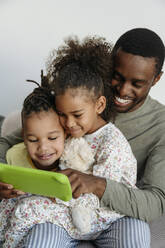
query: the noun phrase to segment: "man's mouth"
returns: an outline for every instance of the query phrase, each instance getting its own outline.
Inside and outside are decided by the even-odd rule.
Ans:
[[[130,99],[124,99],[116,96],[115,99],[115,103],[116,105],[120,105],[124,106],[129,104],[133,101]]]

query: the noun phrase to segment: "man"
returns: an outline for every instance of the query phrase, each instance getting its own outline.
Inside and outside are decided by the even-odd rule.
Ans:
[[[112,83],[115,94],[115,105],[118,113],[115,124],[124,134],[128,140],[137,159],[138,165],[138,189],[129,188],[124,185],[114,181],[83,174],[79,172],[68,169],[63,172],[68,176],[72,186],[73,195],[76,199],[80,194],[93,192],[100,198],[102,206],[106,206],[111,210],[115,211],[130,217],[124,217],[115,222],[95,240],[95,244],[101,247],[140,248],[150,248],[150,234],[149,227],[147,223],[161,216],[165,211],[165,136],[165,106],[152,99],[149,95],[150,90],[159,80],[162,74],[162,69],[165,53],[164,45],[159,36],[149,29],[138,28],[129,31],[122,35],[116,43],[113,50],[114,72]],[[47,246],[38,245],[37,247],[51,247],[51,241],[55,240],[55,236],[60,235],[62,240],[69,242],[67,234],[58,228],[50,224],[44,224],[36,227],[28,238],[28,244],[39,242],[37,237],[42,234],[42,244],[45,239],[47,240]],[[46,229],[46,236],[44,240],[44,234]]]

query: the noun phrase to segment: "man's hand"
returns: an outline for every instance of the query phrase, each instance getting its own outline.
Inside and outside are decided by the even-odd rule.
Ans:
[[[98,177],[80,172],[72,169],[66,169],[59,172],[62,173],[68,176],[71,185],[72,191],[72,193],[74,198],[78,198],[81,194],[88,193],[92,193],[96,195],[100,199],[101,199],[105,190],[106,186],[106,182],[105,178]]]
[[[4,199],[5,197],[5,199],[14,198],[19,196],[25,194],[25,193],[19,190],[14,189],[12,185],[0,182],[0,199]]]

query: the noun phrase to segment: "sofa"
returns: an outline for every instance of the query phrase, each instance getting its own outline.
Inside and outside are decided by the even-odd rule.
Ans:
[[[151,248],[165,248],[165,215],[163,216],[149,224],[150,225],[151,235]],[[3,137],[4,136],[11,133],[11,132],[15,130],[21,126],[21,122],[20,111],[16,111],[10,114],[5,118],[2,116],[0,116],[0,133]],[[91,243],[86,241],[82,241],[78,247],[79,248],[95,248],[95,246]],[[133,247],[131,248],[135,248],[137,247]],[[2,126],[2,131],[1,129]]]

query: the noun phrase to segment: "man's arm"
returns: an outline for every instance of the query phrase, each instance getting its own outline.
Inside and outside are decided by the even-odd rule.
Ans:
[[[9,148],[14,145],[23,141],[21,134],[21,129],[19,129],[17,130],[10,135],[9,135],[5,137],[0,137],[0,162],[5,163],[6,163],[6,153]]]
[[[97,195],[101,200],[101,207],[109,207],[110,210],[118,212],[122,214],[143,220],[149,222],[157,218],[162,215],[165,211],[165,159],[165,147],[159,147],[154,150],[148,159],[145,170],[143,180],[143,185],[139,188],[133,188],[121,183],[111,180],[107,180],[103,178],[92,176],[94,175],[89,175],[70,169],[62,171],[62,173],[68,176],[72,187],[73,197],[77,198],[84,193],[93,193]]]
[[[162,215],[165,211],[165,147],[161,146],[156,148],[151,153],[146,163],[146,167],[142,181],[143,185],[139,189],[129,188],[122,184],[111,180],[107,180],[107,185],[105,191],[101,200],[101,206],[108,206],[112,210],[116,211],[125,215],[133,217],[149,222],[157,218]]]

